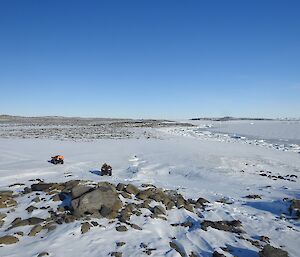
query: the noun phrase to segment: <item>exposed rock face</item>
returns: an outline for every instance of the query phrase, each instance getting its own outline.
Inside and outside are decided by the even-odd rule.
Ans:
[[[111,184],[106,182],[101,182],[103,183],[99,183],[98,187],[93,190],[83,194],[77,198],[73,199],[71,204],[73,209],[74,215],[79,216],[83,216],[87,214],[93,214],[96,216],[108,217],[111,213],[118,212],[122,206],[122,203],[116,191],[115,187]]]
[[[7,235],[6,236],[0,237],[0,245],[3,244],[13,244],[18,242],[19,240],[18,238],[13,236]]]
[[[288,253],[285,251],[281,249],[277,248],[274,247],[268,244],[263,247],[262,251],[259,252],[259,256],[262,257],[288,257]]]

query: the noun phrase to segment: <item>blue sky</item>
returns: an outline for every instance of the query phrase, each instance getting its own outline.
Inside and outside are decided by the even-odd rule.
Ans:
[[[150,118],[186,118],[208,116],[229,116],[300,117],[300,1],[255,0],[199,1],[154,0],[122,1],[76,1],[66,0],[58,1],[2,0],[0,4],[0,113],[31,116],[44,115]]]

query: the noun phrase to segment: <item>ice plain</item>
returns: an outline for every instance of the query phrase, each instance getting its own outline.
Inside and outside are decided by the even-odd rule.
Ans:
[[[148,256],[144,246],[151,250],[151,256],[180,256],[179,252],[169,246],[172,241],[180,248],[182,256],[211,256],[216,251],[227,256],[257,256],[265,242],[258,241],[262,235],[270,239],[270,245],[287,251],[290,256],[299,256],[300,221],[289,210],[290,200],[300,198],[300,158],[298,141],[300,133],[299,121],[283,125],[282,121],[250,121],[220,122],[204,121],[198,122],[184,121],[180,122],[158,121],[115,121],[108,120],[99,124],[94,121],[59,121],[51,122],[45,121],[1,121],[0,132],[0,190],[13,190],[15,194],[19,194],[36,179],[48,182],[62,182],[70,180],[86,180],[92,183],[107,181],[114,184],[123,183],[130,183],[141,189],[141,184],[151,184],[157,187],[175,191],[190,199],[206,198],[210,203],[203,209],[196,209],[192,212],[184,208],[167,210],[166,219],[151,219],[145,209],[142,216],[133,215],[130,221],[138,225],[142,230],[130,229],[122,233],[115,230],[119,220],[96,219],[101,226],[94,227],[83,235],[80,230],[82,221],[60,224],[54,231],[48,232],[43,230],[34,237],[26,236],[32,227],[26,226],[6,231],[16,217],[27,218],[34,216],[45,218],[49,215],[47,209],[41,208],[46,206],[55,210],[60,202],[51,201],[49,196],[44,196],[46,200],[34,204],[37,208],[31,214],[24,210],[37,195],[33,194],[17,196],[17,207],[0,209],[0,213],[8,213],[0,230],[0,237],[22,231],[24,236],[17,235],[19,240],[16,244],[0,246],[0,256],[10,257],[17,256],[32,257],[46,251],[50,256],[110,256],[116,252],[122,252],[122,256]],[[214,221],[231,220],[240,220],[244,233],[240,234],[220,230],[210,227],[205,231],[201,225],[204,220]],[[113,177],[100,176],[91,171],[99,169],[105,161],[113,167]],[[62,154],[66,157],[64,165],[51,165],[47,161],[51,155]],[[171,225],[185,222],[190,221],[192,225],[188,227]],[[259,195],[260,199],[246,198],[250,195]],[[121,241],[127,243],[119,248],[116,244]]]

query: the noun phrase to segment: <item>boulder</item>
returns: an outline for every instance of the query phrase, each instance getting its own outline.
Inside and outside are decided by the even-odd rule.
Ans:
[[[30,213],[39,208],[36,207],[31,205],[32,206],[27,207],[26,209],[28,213]]]
[[[147,199],[155,193],[155,190],[152,188],[148,189],[147,189],[139,192],[136,196],[138,199],[145,200]]]
[[[243,232],[240,227],[241,227],[241,223],[239,220],[227,221],[212,221],[204,220],[201,224],[201,228],[206,231],[208,227],[211,227],[215,229],[226,231],[234,233],[241,233]]]
[[[72,190],[73,187],[77,186],[80,182],[80,180],[71,180],[64,183],[64,191],[68,192]]]
[[[35,203],[42,201],[41,200],[38,196],[36,197],[33,199],[32,198],[32,202],[36,202]]]
[[[82,224],[81,227],[81,232],[82,234],[86,233],[90,230],[91,226],[91,224],[87,222],[86,222]]]
[[[55,184],[53,183],[49,183],[39,182],[41,183],[33,184],[31,186],[31,190],[34,191],[49,191],[49,189]]]
[[[124,198],[131,199],[132,198],[131,195],[126,192],[122,191],[124,192],[121,192],[121,194]]]
[[[30,225],[36,225],[41,223],[45,221],[46,220],[36,217],[32,217],[27,219],[22,220],[21,218],[17,218],[11,223],[11,227],[8,229],[11,229],[15,227]]]
[[[157,205],[152,209],[153,214],[158,215],[165,215],[166,213],[165,209],[161,206]]]
[[[6,191],[0,191],[0,208],[8,208],[17,206],[17,202],[13,199],[13,192],[8,190]]]
[[[4,213],[0,213],[0,228],[3,226],[4,222],[4,220],[2,219],[6,218],[7,215]]]
[[[291,212],[295,211],[297,217],[300,218],[300,199],[293,199],[291,202],[291,204],[289,208],[290,212],[293,213]]]
[[[209,201],[201,197],[199,198],[198,198],[195,204],[195,208],[204,208],[207,203],[209,203]]]
[[[121,183],[119,183],[116,188],[118,191],[124,191],[124,190],[126,186],[125,184]]]
[[[9,244],[13,244],[18,242],[19,240],[18,238],[14,236],[6,235],[7,236],[0,237],[0,245],[3,244],[7,244],[5,245]]]
[[[130,226],[134,229],[138,230],[142,230],[142,228],[136,224],[130,224]]]
[[[118,195],[114,186],[105,182],[101,182],[97,188],[84,194],[77,198],[73,199],[71,203],[74,215],[79,216],[84,216],[87,214],[91,214],[100,215],[102,209],[102,214],[105,214],[107,216],[112,212],[118,212],[122,206],[122,203]]]
[[[42,230],[44,228],[40,225],[37,225],[33,227],[29,233],[28,236],[34,236]]]
[[[122,225],[118,226],[117,225],[116,230],[119,232],[126,232],[128,230],[126,226]]]
[[[137,195],[140,191],[137,187],[131,184],[128,184],[126,187],[125,191],[130,194],[132,194]]]
[[[73,199],[78,197],[92,190],[93,188],[90,186],[82,185],[78,185],[74,187],[71,190],[71,195]]]

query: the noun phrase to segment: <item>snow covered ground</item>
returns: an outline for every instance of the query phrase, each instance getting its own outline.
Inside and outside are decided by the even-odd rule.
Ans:
[[[175,190],[187,198],[196,199],[202,197],[210,201],[204,211],[199,209],[191,212],[183,208],[167,210],[167,220],[159,219],[150,219],[147,215],[133,216],[131,220],[143,230],[130,229],[122,234],[115,229],[117,221],[111,222],[104,218],[96,221],[103,226],[92,228],[87,234],[80,234],[81,221],[60,225],[52,232],[42,231],[34,237],[26,236],[30,230],[29,226],[20,227],[5,231],[16,217],[27,218],[34,215],[47,219],[48,212],[42,208],[29,213],[24,210],[36,195],[23,195],[17,198],[18,205],[13,209],[0,209],[3,214],[9,211],[0,232],[0,237],[20,231],[24,231],[24,236],[18,236],[20,242],[0,247],[0,257],[33,257],[42,252],[48,252],[50,256],[87,256],[91,257],[109,256],[114,252],[122,252],[122,256],[148,256],[144,251],[145,245],[152,249],[151,256],[180,256],[178,252],[171,248],[169,242],[175,242],[180,248],[183,255],[188,256],[193,252],[197,256],[211,256],[215,250],[227,256],[257,256],[260,249],[252,242],[263,236],[270,238],[270,244],[288,252],[290,256],[299,257],[300,222],[289,212],[290,200],[300,198],[300,156],[297,142],[300,138],[299,123],[294,124],[278,137],[264,132],[274,130],[282,131],[282,125],[278,123],[259,123],[254,133],[250,127],[255,127],[250,121],[231,124],[225,123],[217,127],[214,122],[194,122],[194,127],[179,126],[148,129],[156,138],[101,139],[89,141],[72,141],[68,140],[4,138],[0,139],[0,190],[12,190],[17,193],[21,192],[25,186],[31,186],[33,179],[40,179],[46,182],[61,182],[73,179],[100,181],[131,183],[141,188],[142,183],[152,184],[160,188]],[[212,228],[205,230],[201,229],[201,223],[205,220],[215,221],[228,220],[241,220],[243,232],[241,235]],[[113,177],[98,176],[96,172],[104,162],[109,163],[113,168]],[[65,155],[65,165],[52,165],[46,161],[55,154]],[[46,204],[52,208],[56,208],[58,203],[49,200],[50,196],[44,201],[34,204],[39,208]],[[272,139],[297,140],[284,145],[273,143]],[[169,224],[180,223],[191,220],[193,227],[173,226]],[[259,195],[262,199],[248,199],[246,195]],[[121,241],[127,243],[119,248],[115,243]],[[24,185],[8,186],[22,182]]]

